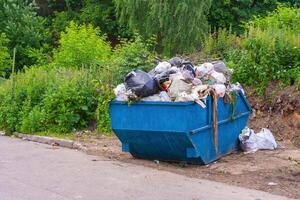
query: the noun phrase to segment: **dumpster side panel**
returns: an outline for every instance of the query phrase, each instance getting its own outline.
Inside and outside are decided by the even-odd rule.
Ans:
[[[155,104],[152,102],[142,102],[134,103],[131,105],[123,104],[119,102],[112,102],[110,106],[111,121],[113,129],[140,130],[147,130],[151,131],[155,130],[164,131],[186,132],[193,127],[198,126],[203,126],[207,124],[207,114],[206,109],[201,108],[199,105],[193,102],[176,102],[174,105],[174,102],[158,102]]]
[[[186,149],[193,148],[193,145],[185,132],[175,132],[153,131],[154,132],[148,131],[144,131],[136,130],[138,131],[128,130],[120,130],[116,129],[114,130],[117,134],[117,136],[121,141],[123,146],[125,146],[130,153],[135,157],[149,159],[155,159],[172,161],[185,160],[186,158]]]

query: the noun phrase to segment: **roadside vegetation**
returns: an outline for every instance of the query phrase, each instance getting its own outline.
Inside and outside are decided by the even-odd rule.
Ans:
[[[180,1],[177,8],[167,3],[161,5],[152,1],[142,1],[141,6],[137,0],[129,1],[120,0],[108,1],[89,0],[60,2],[50,1],[41,1],[37,4],[31,1],[11,0],[0,0],[0,16],[0,128],[9,133],[17,132],[68,136],[73,132],[85,129],[90,129],[98,133],[110,133],[109,101],[114,98],[113,89],[127,73],[136,68],[147,70],[153,68],[155,58],[189,54],[195,52],[199,60],[224,59],[227,65],[234,70],[233,82],[239,80],[242,84],[254,86],[261,95],[270,81],[276,80],[285,85],[298,85],[300,90],[300,10],[296,1],[290,1],[285,4],[277,4],[279,1],[269,1],[265,3],[254,3],[246,12],[247,2],[231,1],[227,4],[208,1],[193,1],[192,11],[185,1]],[[150,11],[151,15],[141,19],[137,14]],[[224,17],[216,14],[222,10],[226,11]],[[198,16],[190,15],[199,10]],[[244,20],[237,24],[237,18]],[[172,20],[177,23],[169,26]],[[172,19],[173,12],[178,14]],[[234,8],[241,12],[235,12]]]

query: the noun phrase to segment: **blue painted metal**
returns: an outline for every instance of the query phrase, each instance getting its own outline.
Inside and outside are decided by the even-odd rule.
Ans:
[[[243,94],[239,92],[236,99],[234,118],[232,120],[233,104],[226,104],[222,97],[218,101],[218,149],[215,151],[213,130],[212,125],[212,113],[213,97],[208,97],[206,101],[207,107],[203,108],[194,102],[137,102],[129,104],[127,102],[113,101],[110,104],[110,112],[112,128],[115,133],[122,143],[122,150],[130,153],[135,157],[147,159],[153,159],[171,161],[183,161],[198,164],[206,164],[216,160],[222,156],[238,149],[239,145],[238,136],[247,123],[252,110],[247,100]]]

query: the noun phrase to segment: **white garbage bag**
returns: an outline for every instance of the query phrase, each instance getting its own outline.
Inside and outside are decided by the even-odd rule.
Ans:
[[[203,84],[202,83],[202,81],[200,79],[196,78],[195,77],[192,81],[192,84],[195,86]]]
[[[247,153],[251,153],[261,149],[264,150],[273,150],[277,148],[277,144],[274,137],[269,129],[263,128],[260,132],[256,134],[253,130],[247,127],[243,129],[241,134],[239,135],[240,145],[243,151],[244,151]]]
[[[170,102],[172,101],[169,96],[165,91],[162,91],[158,94],[157,94],[150,96],[142,98],[141,101],[149,101],[164,102]]]
[[[220,84],[225,84],[226,82],[226,76],[225,78],[224,74],[214,71],[211,71],[213,72],[209,75],[211,76],[213,81],[215,81],[215,83]]]
[[[201,65],[195,68],[195,71],[196,77],[201,78],[205,77],[206,76],[211,74],[214,70],[214,66],[210,63],[206,62],[207,63],[204,63]]]
[[[116,97],[117,102],[118,101],[128,101],[128,96],[132,93],[131,91],[127,91],[127,90],[124,84],[120,84],[114,89],[114,93]]]
[[[155,72],[158,74],[168,71],[171,67],[171,64],[169,62],[163,61],[164,62],[159,62],[159,63],[155,68]]]
[[[224,97],[226,92],[226,86],[222,84],[215,84],[211,86],[215,91],[218,96],[220,97]]]

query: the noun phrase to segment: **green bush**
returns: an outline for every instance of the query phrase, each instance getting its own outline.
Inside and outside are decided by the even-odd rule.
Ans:
[[[41,101],[45,91],[48,81],[52,74],[48,74],[48,70],[40,68],[34,68],[29,70],[26,69],[26,73],[19,73],[15,76],[11,77],[11,79],[3,83],[0,88],[0,127],[8,132],[12,132],[16,130],[22,120],[23,116],[27,116],[31,109],[35,106]]]
[[[116,47],[113,53],[112,59],[111,59],[109,68],[114,75],[114,84],[118,83],[123,82],[123,79],[126,74],[135,69],[139,69],[147,71],[153,68],[152,62],[154,58],[154,51],[152,51],[154,42],[154,38],[144,42],[140,36],[136,36],[134,40],[126,41],[121,41],[121,44]]]
[[[257,27],[263,30],[276,29],[274,30],[281,29],[287,29],[287,28],[299,33],[300,27],[300,17],[299,8],[295,8],[279,6],[274,12],[270,12],[266,17],[255,17],[252,21],[248,23],[246,27]]]
[[[13,76],[7,81],[0,85],[0,128],[9,132],[20,131],[26,133],[48,132],[59,133],[66,133],[86,128],[93,122],[97,122],[97,130],[102,133],[111,133],[109,111],[109,102],[114,98],[113,89],[117,83],[120,83],[126,74],[135,68],[139,68],[147,71],[152,68],[151,60],[155,57],[151,50],[153,42],[149,41],[144,42],[137,36],[134,40],[128,41],[124,41],[111,52],[104,39],[96,34],[98,30],[89,25],[79,26],[72,22],[66,31],[67,32],[62,34],[61,45],[58,50],[54,53],[54,63],[42,66],[33,66]],[[43,50],[31,49],[31,55],[41,64],[48,62]]]
[[[96,114],[97,118],[97,128],[98,132],[105,133],[110,133],[112,132],[111,128],[111,124],[109,112],[109,102],[115,97],[113,93],[113,89],[111,86],[107,85],[102,85],[100,88],[100,93],[98,101],[98,105]]]
[[[245,35],[237,36],[229,31],[222,29],[207,37],[204,45],[202,49],[201,55],[204,60],[215,59],[224,59],[229,67],[234,69],[233,81],[238,81],[244,84],[255,86],[262,94],[270,81],[275,80],[279,80],[283,83],[288,84],[293,84],[300,79],[300,8],[290,8],[279,6],[275,11],[270,13],[264,17],[255,17],[254,20],[245,25],[246,29]]]
[[[16,46],[16,69],[22,69],[25,65],[28,66],[34,64],[34,61],[29,58],[27,54],[27,48],[40,48],[44,43],[48,43],[50,39],[50,35],[48,31],[45,27],[45,21],[43,17],[37,16],[36,10],[36,6],[35,1],[27,0],[0,0],[0,33],[2,32],[6,34],[6,35],[9,40],[8,46],[11,52]]]
[[[271,80],[280,80],[287,84],[293,84],[298,79],[300,70],[300,41],[299,20],[293,20],[299,18],[300,9],[278,7],[278,9],[264,18],[257,18],[252,22],[247,25],[247,32],[242,39],[239,48],[227,51],[226,58],[229,66],[235,69],[234,79],[249,85],[253,85],[263,90]]]
[[[110,56],[111,52],[110,45],[106,41],[106,36],[99,36],[100,29],[96,28],[89,24],[87,25],[78,25],[72,21],[69,26],[66,28],[65,32],[61,33],[59,42],[60,46],[54,53],[54,64],[61,67],[75,67],[73,68],[89,67],[90,65],[102,63],[108,60]]]
[[[5,34],[3,33],[1,33],[0,36],[0,75],[1,77],[5,77],[9,72],[11,68],[11,65],[12,61],[11,61],[9,52],[7,46],[9,40],[7,39]]]
[[[202,51],[201,50],[202,55],[202,59],[206,60],[213,59],[223,59],[228,51],[232,49],[234,49],[238,47],[240,42],[240,38],[236,36],[237,35],[231,33],[231,30],[223,29],[219,29],[218,31],[207,35],[203,44]]]
[[[50,131],[60,133],[65,133],[84,128],[86,128],[88,123],[96,118],[95,113],[98,103],[98,93],[94,82],[94,78],[90,75],[94,73],[85,70],[59,69],[51,69],[47,67],[34,67],[25,70],[25,73],[19,73],[12,79],[4,83],[0,88],[0,127],[8,132],[19,131],[27,133],[46,131]]]

